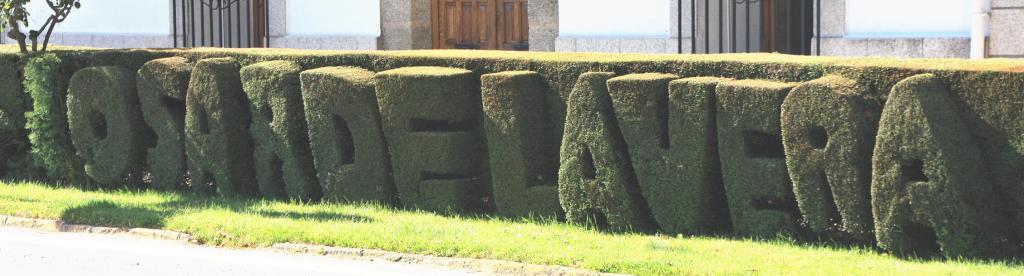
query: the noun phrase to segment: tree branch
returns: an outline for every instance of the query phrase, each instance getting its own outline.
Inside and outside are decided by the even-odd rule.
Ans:
[[[22,53],[28,53],[28,51],[25,39],[25,35],[21,31],[17,21],[14,17],[8,15],[8,26],[9,24],[11,29],[8,33],[8,37],[12,39],[16,40]]]

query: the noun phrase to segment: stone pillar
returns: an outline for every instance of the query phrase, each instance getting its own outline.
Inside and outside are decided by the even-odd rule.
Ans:
[[[558,9],[558,0],[532,0],[528,3],[529,29],[529,35],[530,51],[555,51],[555,39],[558,35],[559,26]]]
[[[1024,19],[1024,0],[991,0],[989,40],[988,51],[989,57],[1011,57],[1024,58],[1024,42]]]
[[[267,0],[267,4],[269,9],[268,14],[269,33],[268,35],[270,40],[269,45],[271,47],[280,47],[287,46],[276,42],[280,42],[280,38],[287,36],[287,0]]]
[[[382,34],[378,44],[380,49],[388,50],[429,49],[433,47],[431,22],[431,0],[381,0],[381,28]]]
[[[822,55],[836,55],[843,51],[836,41],[841,41],[845,33],[846,0],[820,0],[821,7],[815,7],[815,12],[821,12],[821,15],[814,18],[814,32],[821,31],[820,38],[821,40],[820,45],[816,38],[812,39],[811,52],[815,54],[819,53],[819,46]]]

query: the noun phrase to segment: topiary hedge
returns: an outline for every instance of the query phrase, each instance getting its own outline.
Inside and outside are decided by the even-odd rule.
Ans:
[[[25,113],[26,121],[26,126],[32,146],[31,157],[34,162],[45,169],[49,178],[59,182],[82,186],[91,185],[84,172],[84,163],[77,157],[69,134],[67,112],[67,92],[70,76],[78,67],[71,61],[61,58],[54,54],[46,54],[28,58],[24,70],[24,88],[32,100],[31,110]]]
[[[29,106],[28,97],[23,90],[22,82],[17,80],[23,79],[23,74],[18,57],[13,55],[0,55],[0,81],[0,97],[0,174],[10,178],[29,178],[36,174],[36,168],[32,165],[28,153],[30,145],[25,126],[26,121],[25,114]]]
[[[246,96],[242,89],[239,64],[233,58],[212,58],[201,60],[197,63],[192,74],[186,100],[185,134],[191,184],[191,188],[198,193],[205,194],[216,192],[223,195],[232,196],[241,195],[250,196],[259,194],[253,164],[253,145],[248,130],[250,118]]]
[[[187,170],[185,151],[184,120],[186,109],[185,104],[186,96],[193,67],[186,59],[179,57],[172,57],[153,60],[145,64],[138,72],[137,81],[140,104],[145,123],[153,130],[155,136],[152,141],[148,141],[150,146],[147,152],[147,171],[151,174],[153,187],[162,190],[172,190],[182,187]]]
[[[81,68],[113,66],[127,69],[136,80],[143,120],[136,120],[138,134],[150,149],[142,180],[160,188],[188,186],[202,193],[257,195],[262,178],[264,196],[316,199],[318,190],[324,200],[375,201],[437,211],[494,212],[509,216],[560,215],[575,223],[591,223],[609,230],[692,234],[725,232],[745,237],[785,234],[871,243],[895,252],[938,252],[950,256],[1019,255],[1024,251],[1024,124],[1024,63],[1008,60],[987,61],[858,59],[772,55],[653,55],[534,53],[465,51],[351,52],[275,50],[57,50],[48,55],[24,56],[5,52],[0,46],[0,78],[21,80],[0,84],[0,131],[12,145],[0,145],[8,164],[4,177],[31,176],[37,163],[51,180],[79,185],[89,184],[84,162],[74,153],[90,151],[90,143],[73,143],[68,124],[68,82]],[[309,181],[265,181],[277,166]],[[110,101],[107,113],[129,110],[130,101]],[[181,143],[186,149],[188,173],[183,173]],[[32,147],[16,146],[26,132]],[[96,179],[99,185],[111,186],[119,181]],[[129,89],[112,83],[109,93]],[[25,109],[17,109],[20,89]]]
[[[615,231],[632,231],[649,232],[657,227],[651,216],[650,208],[642,195],[613,112],[606,82],[615,74],[604,72],[589,72],[580,76],[570,96],[565,130],[561,150],[561,166],[559,170],[559,193],[561,204],[569,221],[593,225]]]
[[[383,135],[375,89],[374,73],[361,68],[347,67],[327,67],[305,71],[301,74],[302,94],[312,151],[324,199],[338,201],[374,201],[392,205],[397,203],[394,184],[391,174],[389,157]]]
[[[490,192],[486,167],[487,158],[480,120],[481,108],[478,78],[470,70],[436,67],[407,67],[382,72],[376,75],[376,91],[385,137],[388,143],[399,201],[405,206],[440,211],[451,209],[466,211],[478,211],[490,209],[488,196]]]
[[[882,115],[874,151],[871,197],[879,246],[885,249],[901,253],[941,253],[951,256],[971,255],[976,256],[1002,255],[1012,252],[1005,216],[995,210],[991,177],[983,167],[982,156],[969,132],[965,122],[958,113],[958,108],[945,85],[935,75],[923,74],[906,79],[894,86]]]
[[[548,107],[544,97],[546,89],[540,74],[530,71],[511,71],[485,75],[481,77],[483,109],[485,114],[484,126],[490,155],[490,168],[500,168],[491,172],[494,199],[498,213],[508,216],[528,216],[533,215],[551,217],[559,216],[562,211],[558,199],[557,182],[557,144],[552,143],[553,128],[548,119]]]
[[[322,192],[316,178],[306,124],[299,75],[302,71],[301,67],[293,62],[283,61],[268,61],[247,66],[241,69],[240,73],[244,88],[249,100],[249,112],[253,115],[249,129],[254,143],[254,163],[260,193],[265,197],[282,199],[291,198],[305,201],[319,199]]]
[[[716,92],[717,108],[716,112],[720,158],[724,185],[729,207],[733,231],[740,234],[764,237],[770,237],[780,232],[793,232],[797,229],[798,210],[787,169],[781,134],[780,117],[783,101],[795,85],[791,83],[784,83],[759,80],[738,80],[720,83]]]
[[[835,235],[843,234],[859,240],[871,240],[873,229],[870,201],[870,176],[872,148],[874,144],[874,131],[877,127],[880,105],[876,99],[868,98],[866,89],[852,80],[836,76],[828,76],[799,85],[788,95],[782,107],[782,134],[788,168],[793,184],[793,190],[803,217],[813,231]]]
[[[142,180],[142,169],[145,164],[145,152],[144,141],[152,138],[146,135],[136,90],[135,73],[118,66],[87,67],[75,73],[70,81],[67,100],[68,118],[72,142],[77,150],[78,157],[85,161],[85,172],[98,186],[115,187],[137,184]]]

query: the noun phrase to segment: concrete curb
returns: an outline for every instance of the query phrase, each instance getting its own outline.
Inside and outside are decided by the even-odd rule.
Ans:
[[[0,226],[5,227],[10,227],[25,228],[43,231],[52,232],[81,233],[97,234],[120,235],[125,235],[164,240],[191,241],[191,236],[187,234],[164,230],[140,228],[121,228],[103,227],[74,224],[69,224],[60,220],[40,219],[16,217],[0,215]]]
[[[287,243],[274,244],[271,248],[278,251],[293,253],[311,253],[347,259],[394,262],[461,269],[481,272],[489,274],[510,275],[562,275],[566,276],[601,275],[618,275],[616,274],[605,274],[579,269],[557,266],[549,266],[529,264],[507,261],[445,257],[414,254],[399,253],[377,250],[345,248]]]
[[[474,271],[487,274],[508,275],[562,275],[566,276],[589,275],[613,275],[566,267],[537,265],[507,261],[461,258],[445,257],[391,252],[378,250],[346,248],[286,243],[272,245],[269,249],[275,251],[287,253],[316,254],[344,259],[371,261],[383,261],[431,266]],[[153,239],[192,242],[192,237],[188,234],[164,230],[140,228],[121,228],[101,227],[66,223],[60,220],[26,218],[0,215],[0,227],[11,227],[32,229],[42,231],[53,232],[124,235]]]

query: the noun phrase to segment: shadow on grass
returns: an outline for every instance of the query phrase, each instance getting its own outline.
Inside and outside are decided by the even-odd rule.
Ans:
[[[85,224],[110,227],[121,227],[132,228],[136,227],[153,228],[160,228],[164,226],[164,220],[167,214],[165,212],[161,212],[146,208],[131,207],[123,206],[112,202],[100,200],[102,201],[93,201],[64,211],[61,215],[61,220],[69,223],[78,224]]]
[[[269,210],[261,208],[261,201],[232,198],[205,198],[179,192],[176,200],[143,207],[135,206],[129,203],[121,203],[105,200],[96,200],[65,210],[61,215],[61,220],[75,224],[86,224],[109,227],[119,227],[132,228],[136,227],[151,228],[161,228],[165,226],[165,220],[181,212],[191,210],[200,210],[219,209],[241,214],[254,215],[265,218],[333,222],[345,222],[366,223],[375,221],[371,217],[333,212],[315,211],[308,212],[298,211],[285,211]]]

